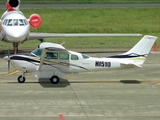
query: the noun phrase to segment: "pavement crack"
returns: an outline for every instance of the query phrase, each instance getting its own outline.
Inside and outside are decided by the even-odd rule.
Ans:
[[[88,120],[89,120],[89,118],[83,106],[80,101],[80,100],[77,95],[73,89],[71,85],[70,86],[70,87],[77,99],[84,113]]]

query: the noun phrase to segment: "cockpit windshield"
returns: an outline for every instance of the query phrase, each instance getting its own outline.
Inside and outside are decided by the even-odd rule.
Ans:
[[[10,26],[24,26],[29,24],[27,20],[25,19],[6,19],[3,21],[3,25]]]
[[[35,55],[40,57],[42,54],[42,50],[39,48],[36,49],[31,52],[31,53]]]

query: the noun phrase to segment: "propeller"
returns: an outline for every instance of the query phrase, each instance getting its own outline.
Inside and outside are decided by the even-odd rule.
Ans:
[[[8,48],[8,74],[10,71],[10,50]]]

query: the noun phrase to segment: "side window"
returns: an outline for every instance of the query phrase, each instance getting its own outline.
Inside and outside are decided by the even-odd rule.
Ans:
[[[69,54],[65,53],[60,53],[60,59],[67,60],[69,59]]]
[[[84,59],[88,59],[89,57],[89,56],[82,54],[82,55]]]
[[[58,53],[48,52],[46,54],[46,59],[58,59]]]
[[[79,59],[77,55],[72,54],[71,56],[71,60],[78,60]]]

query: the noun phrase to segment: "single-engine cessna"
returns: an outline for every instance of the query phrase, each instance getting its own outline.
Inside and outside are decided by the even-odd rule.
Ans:
[[[2,16],[0,20],[0,31],[1,29],[0,35],[0,39],[5,42],[9,42],[13,43],[14,50],[14,54],[16,54],[18,50],[18,45],[19,43],[23,43],[28,40],[33,40],[37,39],[41,41],[42,42],[44,38],[64,37],[81,37],[98,36],[139,36],[142,34],[94,34],[79,34],[67,34],[63,33],[59,34],[47,33],[31,33],[30,30],[30,26],[32,26],[34,28],[38,28],[41,26],[42,20],[39,14],[33,14],[27,19],[24,15],[19,9],[20,4],[20,0],[7,0],[6,6],[7,10]]]
[[[59,82],[60,78],[62,78],[66,75],[73,73],[83,72],[96,71],[114,69],[128,67],[126,68],[135,67],[142,67],[142,65],[146,59],[153,45],[157,38],[156,36],[145,35],[134,47],[127,52],[113,56],[101,58],[90,57],[90,56],[76,52],[65,49],[62,45],[53,43],[45,42],[41,43],[39,47],[31,52],[32,53],[24,54],[16,54],[9,56],[4,57],[4,59],[10,61],[13,68],[24,71],[23,72],[23,74],[18,77],[18,82],[20,83],[24,83],[25,81],[25,73],[29,72],[32,76],[40,78],[49,78],[51,82],[51,83],[56,84]]]

